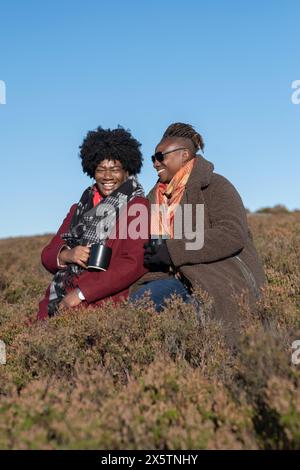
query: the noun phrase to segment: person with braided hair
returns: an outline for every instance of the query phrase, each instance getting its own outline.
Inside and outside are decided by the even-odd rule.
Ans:
[[[203,138],[190,124],[178,123],[174,123],[169,126],[166,130],[163,135],[163,139],[175,137],[179,138],[180,137],[192,141],[193,146],[195,151],[201,150],[203,153],[205,145]]]
[[[169,224],[165,224],[160,211],[151,211],[151,237],[160,237],[160,243],[149,242],[145,245],[144,264],[149,270],[130,289],[130,297],[132,301],[139,299],[148,291],[157,311],[162,311],[165,300],[173,294],[177,294],[186,302],[192,302],[191,292],[198,286],[209,295],[213,306],[211,313],[214,318],[221,321],[227,339],[231,345],[237,341],[239,329],[239,310],[237,298],[242,296],[254,309],[265,282],[265,278],[261,262],[258,257],[248,225],[246,213],[242,200],[234,186],[223,176],[214,172],[214,165],[203,157],[204,143],[202,136],[189,124],[174,123],[167,128],[152,157],[154,168],[157,172],[158,180],[147,197],[153,208],[165,206],[169,216]],[[179,206],[183,213],[187,204],[192,207],[193,232],[195,233],[196,208],[200,203],[204,208],[204,243],[200,248],[188,249],[189,238],[185,233],[184,220],[183,216],[181,236],[177,238],[174,230],[176,214]],[[201,300],[197,308],[197,314],[201,316]]]

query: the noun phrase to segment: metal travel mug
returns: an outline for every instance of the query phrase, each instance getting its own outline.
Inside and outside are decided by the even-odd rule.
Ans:
[[[150,245],[153,253],[155,253],[157,245],[165,244],[167,239],[169,239],[169,236],[165,235],[151,235],[149,242]]]
[[[112,254],[112,248],[108,247],[101,243],[94,243],[96,244],[92,244],[90,250],[90,254],[88,262],[88,270],[93,271],[105,271],[108,269],[110,262]]]

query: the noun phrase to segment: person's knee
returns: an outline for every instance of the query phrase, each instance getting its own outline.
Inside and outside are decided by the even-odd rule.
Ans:
[[[157,312],[161,312],[165,305],[165,301],[173,295],[178,295],[176,296],[181,297],[184,302],[190,302],[191,297],[187,289],[182,282],[177,279],[173,278],[174,279],[167,279],[151,281],[144,286],[140,288],[134,293],[130,295],[130,300],[134,302],[139,299],[148,291],[150,295],[150,297],[154,304]]]

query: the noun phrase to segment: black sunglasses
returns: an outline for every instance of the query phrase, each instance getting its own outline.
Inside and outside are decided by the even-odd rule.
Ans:
[[[187,148],[182,147],[172,150],[168,151],[163,153],[164,152],[158,152],[151,156],[152,162],[154,163],[156,159],[158,162],[162,162],[164,159],[165,155],[166,155],[173,152],[181,150],[187,150]]]

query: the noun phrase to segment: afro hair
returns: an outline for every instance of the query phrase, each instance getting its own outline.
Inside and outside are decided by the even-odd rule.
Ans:
[[[80,155],[83,171],[92,178],[94,177],[96,168],[100,162],[107,159],[121,162],[123,169],[129,172],[129,175],[135,175],[140,172],[143,159],[140,149],[141,145],[131,134],[129,130],[125,130],[123,127],[119,126],[115,129],[103,129],[100,125],[96,130],[90,131],[87,134],[80,148]]]

